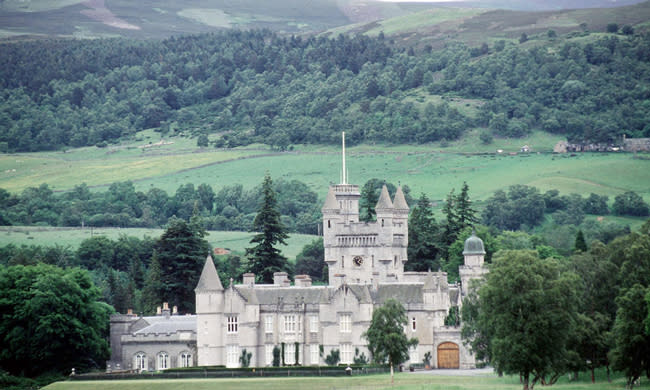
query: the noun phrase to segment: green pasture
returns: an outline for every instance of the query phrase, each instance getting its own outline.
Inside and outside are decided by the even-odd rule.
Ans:
[[[0,231],[0,247],[10,244],[19,245],[68,246],[75,250],[82,241],[93,236],[101,235],[115,240],[121,235],[133,236],[141,238],[147,236],[157,239],[163,233],[163,229],[133,228],[69,228],[1,226]],[[231,231],[210,231],[206,238],[213,248],[225,248],[238,253],[243,253],[246,247],[250,247],[250,240],[254,233]],[[283,254],[293,260],[305,245],[317,238],[316,236],[292,233],[287,241],[287,246],[279,246]]]
[[[101,381],[70,381],[53,383],[43,389],[50,390],[138,390],[148,388],[155,388],[159,390],[173,390],[190,388],[194,390],[215,389],[225,390],[254,389],[276,390],[308,388],[312,390],[377,390],[381,389],[404,390],[513,390],[522,388],[518,378],[510,376],[500,378],[493,374],[479,374],[464,376],[433,375],[421,373],[396,373],[395,378],[395,383],[391,386],[389,374],[348,377],[264,378],[203,379],[137,380]],[[616,379],[611,384],[600,378],[596,384],[587,383],[587,374],[583,372],[582,381],[571,383],[562,380],[551,388],[559,390],[602,389],[624,389],[624,383],[623,379]],[[649,389],[648,381],[642,383],[637,389]]]
[[[492,145],[482,145],[478,138],[479,130],[472,130],[461,140],[442,146],[438,144],[416,145],[361,145],[348,148],[347,162],[349,182],[361,185],[371,177],[409,185],[416,197],[423,191],[433,200],[443,200],[452,188],[459,189],[465,180],[469,185],[474,200],[484,200],[496,191],[517,184],[535,185],[543,191],[556,189],[565,194],[576,193],[587,195],[592,192],[612,197],[631,189],[650,201],[650,160],[640,159],[629,153],[595,153],[555,154],[548,153],[560,138],[537,131],[524,139],[495,139]],[[113,182],[131,180],[143,192],[155,186],[173,194],[180,185],[208,183],[217,191],[224,186],[238,183],[249,189],[260,184],[267,169],[274,179],[297,180],[302,181],[324,198],[327,186],[340,178],[341,160],[339,146],[298,146],[291,152],[275,152],[260,144],[233,150],[197,149],[190,139],[177,137],[166,141],[171,143],[144,149],[137,147],[152,142],[145,139],[132,144],[103,148],[90,147],[61,152],[6,154],[0,156],[0,187],[14,193],[45,183],[58,192],[68,190],[81,183],[103,190]],[[517,153],[523,144],[530,146],[533,152],[528,154]]]

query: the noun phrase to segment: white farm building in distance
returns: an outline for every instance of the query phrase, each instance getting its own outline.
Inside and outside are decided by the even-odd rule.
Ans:
[[[483,265],[485,252],[482,241],[474,235],[465,242],[464,263],[460,270],[461,284],[449,284],[445,272],[404,272],[404,265],[407,261],[409,207],[400,187],[392,200],[384,185],[376,208],[376,222],[359,222],[359,185],[348,184],[344,173],[340,184],[330,186],[322,211],[323,215],[324,258],[329,270],[329,285],[312,286],[309,275],[296,275],[293,286],[285,273],[275,273],[274,284],[256,284],[254,274],[244,274],[242,283],[223,287],[211,257],[206,261],[196,289],[196,315],[178,316],[166,306],[156,316],[114,315],[111,319],[111,359],[108,363],[108,370],[153,370],[196,365],[238,367],[243,349],[251,354],[250,366],[258,367],[271,366],[273,359],[273,348],[282,346],[285,364],[324,365],[324,358],[334,350],[339,350],[341,363],[352,363],[356,353],[370,355],[363,334],[370,324],[374,310],[390,298],[396,299],[405,307],[408,317],[407,336],[419,338],[419,345],[411,350],[409,364],[422,363],[425,354],[430,353],[432,368],[475,368],[475,358],[461,341],[460,327],[445,326],[444,321],[451,307],[460,306],[470,280],[482,277],[486,271]]]

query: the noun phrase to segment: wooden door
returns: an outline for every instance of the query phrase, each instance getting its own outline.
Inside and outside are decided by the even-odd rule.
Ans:
[[[457,344],[450,342],[444,342],[439,345],[437,351],[438,363],[437,368],[456,369],[460,368],[459,359],[459,347]]]

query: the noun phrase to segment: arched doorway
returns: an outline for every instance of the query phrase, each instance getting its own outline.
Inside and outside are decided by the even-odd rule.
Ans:
[[[452,342],[445,342],[438,345],[437,355],[438,361],[437,368],[444,369],[457,369],[460,367],[459,360],[459,346]]]

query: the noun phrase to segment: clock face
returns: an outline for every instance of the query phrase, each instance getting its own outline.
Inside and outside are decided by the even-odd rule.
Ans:
[[[353,259],[355,265],[360,266],[363,264],[363,258],[360,256],[355,256]]]

